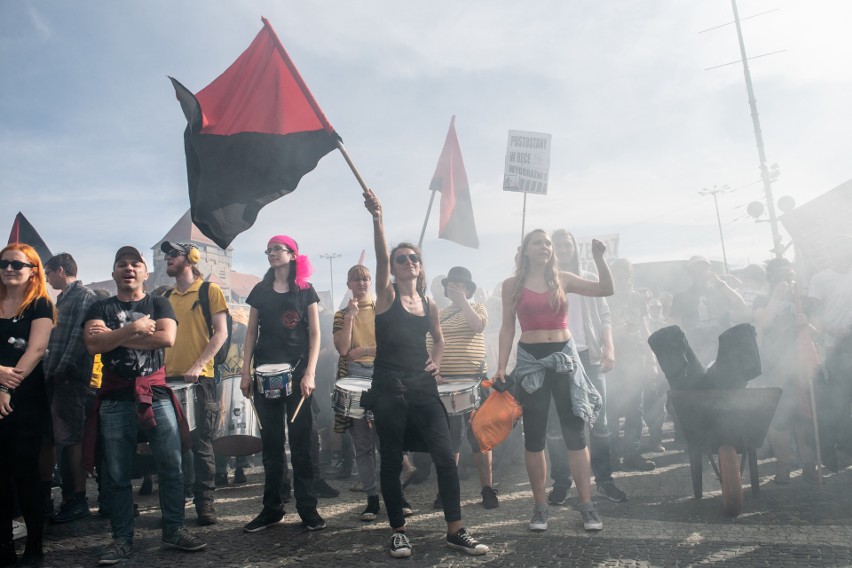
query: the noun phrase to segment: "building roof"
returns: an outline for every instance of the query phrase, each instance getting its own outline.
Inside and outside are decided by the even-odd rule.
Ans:
[[[231,291],[239,297],[244,298],[248,296],[254,286],[260,282],[262,279],[252,274],[241,273],[233,270],[231,272]]]
[[[218,247],[218,245],[202,233],[192,221],[191,212],[189,209],[184,214],[167,233],[167,234],[154,245],[151,248],[158,251],[162,242],[165,241],[186,243],[193,242]]]

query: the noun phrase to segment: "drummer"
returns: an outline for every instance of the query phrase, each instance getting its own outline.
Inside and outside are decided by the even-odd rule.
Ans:
[[[448,382],[467,382],[477,385],[486,375],[484,330],[487,322],[487,310],[483,304],[471,301],[477,288],[468,269],[459,265],[450,269],[447,277],[441,280],[445,295],[452,303],[440,311],[439,320],[445,344],[439,373],[434,376],[439,385]],[[480,478],[483,508],[492,509],[499,506],[497,495],[492,486],[492,451],[481,453],[479,446],[469,427],[469,414],[449,416],[450,437],[451,445],[458,465],[460,448],[465,431],[473,453],[474,462]],[[439,493],[432,508],[439,509],[443,507]],[[427,345],[431,352],[431,335]]]
[[[165,360],[167,381],[194,385],[196,404],[190,410],[195,412],[195,428],[192,432],[192,463],[184,467],[193,471],[193,492],[198,524],[202,526],[216,524],[218,519],[214,508],[215,464],[211,439],[219,415],[215,377],[214,357],[228,337],[227,320],[228,309],[221,288],[212,282],[205,285],[207,298],[200,298],[203,280],[197,265],[201,258],[199,250],[195,245],[165,241],[160,246],[165,255],[166,273],[175,279],[175,286],[165,294],[174,310],[178,323],[174,346],[166,350]]]
[[[307,256],[299,254],[298,244],[290,236],[280,235],[270,238],[265,251],[270,267],[260,283],[253,288],[245,302],[251,306],[244,347],[243,366],[241,372],[241,389],[246,397],[253,396],[261,426],[262,452],[265,480],[262,512],[244,527],[244,532],[255,533],[280,522],[284,515],[282,484],[285,469],[284,446],[285,441],[284,422],[287,421],[297,511],[304,527],[311,531],[321,530],[327,525],[317,511],[317,498],[313,491],[313,474],[310,454],[312,421],[311,396],[315,389],[315,375],[320,347],[318,294],[307,280],[313,269]],[[285,364],[292,368],[284,378],[291,383],[291,394],[267,398],[252,378],[252,367]]]
[[[376,350],[375,331],[375,303],[370,293],[372,279],[369,269],[362,265],[356,265],[348,270],[347,286],[351,292],[352,297],[346,307],[335,314],[333,326],[334,345],[340,355],[338,371],[338,379],[345,377],[372,377]],[[355,449],[355,457],[359,477],[363,490],[367,495],[367,506],[360,516],[362,521],[374,521],[380,510],[374,454],[375,431],[365,418],[353,418],[335,416],[335,431],[349,430]]]

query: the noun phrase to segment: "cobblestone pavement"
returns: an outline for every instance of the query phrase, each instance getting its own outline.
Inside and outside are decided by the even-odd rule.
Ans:
[[[531,493],[520,454],[496,456],[495,483],[499,489],[500,507],[493,510],[482,509],[475,472],[462,485],[464,524],[492,550],[486,556],[470,557],[444,547],[445,526],[441,512],[431,509],[436,490],[434,473],[423,484],[410,486],[405,492],[416,510],[407,527],[415,551],[412,559],[394,560],[385,550],[390,536],[384,511],[374,523],[362,523],[358,517],[366,502],[365,494],[349,491],[355,480],[329,482],[341,490],[340,498],[320,500],[320,512],[329,524],[326,530],[310,533],[302,529],[291,502],[283,523],[256,534],[244,534],[241,527],[261,510],[262,468],[250,469],[248,484],[221,488],[215,494],[220,523],[211,527],[196,527],[193,506],[187,506],[187,527],[210,542],[205,551],[190,553],[161,550],[156,485],[154,496],[136,498],[142,512],[136,523],[134,555],[119,566],[241,567],[304,566],[507,566],[852,566],[852,465],[848,455],[840,454],[841,472],[827,476],[821,488],[796,477],[785,487],[771,482],[773,460],[761,460],[760,500],[755,500],[746,486],[743,514],[734,520],[723,515],[719,485],[710,467],[705,467],[703,500],[693,500],[688,461],[683,451],[671,451],[650,455],[659,466],[649,473],[616,472],[615,482],[630,495],[627,503],[613,503],[601,497],[594,498],[606,528],[592,535],[582,530],[574,489],[566,506],[550,507],[550,527],[546,533],[530,533],[527,528],[532,509]],[[70,524],[47,526],[45,566],[67,567],[92,566],[109,539],[109,522],[95,515]]]

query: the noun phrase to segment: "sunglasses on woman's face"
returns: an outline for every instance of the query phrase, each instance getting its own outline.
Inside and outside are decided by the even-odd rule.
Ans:
[[[402,265],[409,261],[414,264],[420,263],[420,258],[417,254],[413,253],[408,254],[402,254],[395,256],[395,261],[397,265]]]
[[[12,270],[17,271],[21,271],[25,267],[34,268],[35,265],[17,260],[13,261],[5,260],[0,260],[0,269],[4,270],[11,266]]]

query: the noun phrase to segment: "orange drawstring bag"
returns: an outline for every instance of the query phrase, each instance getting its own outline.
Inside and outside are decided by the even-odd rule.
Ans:
[[[522,415],[522,407],[509,391],[499,392],[494,390],[482,404],[473,413],[470,420],[470,426],[478,442],[482,452],[490,451],[505,440],[511,433],[515,425]],[[492,385],[491,381],[483,381],[482,386],[489,389]]]

